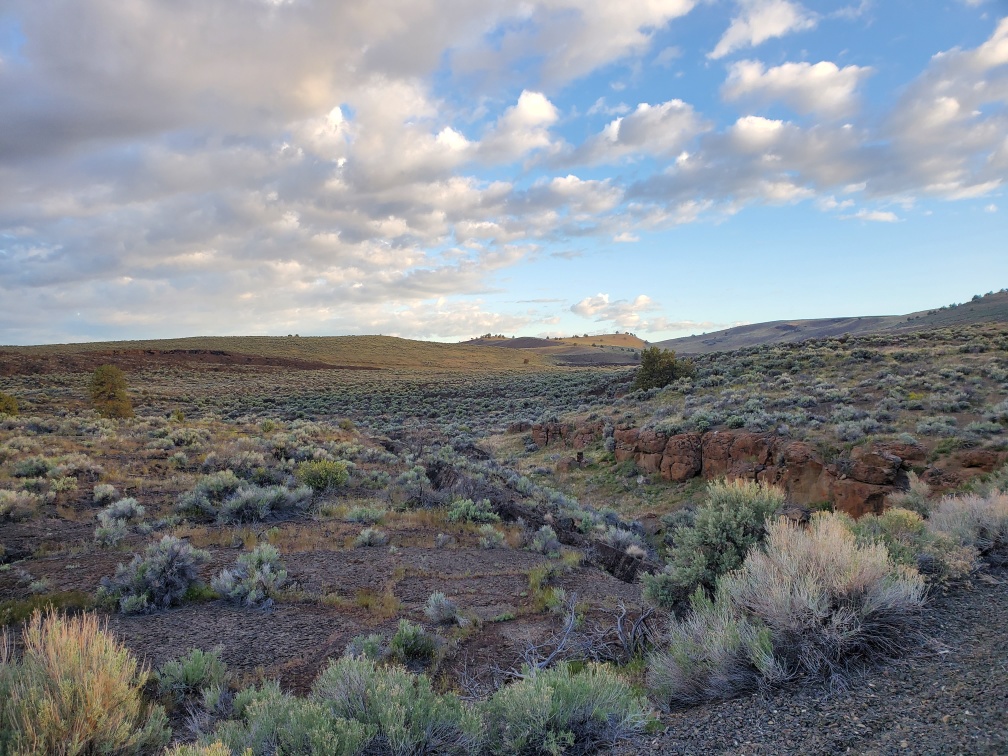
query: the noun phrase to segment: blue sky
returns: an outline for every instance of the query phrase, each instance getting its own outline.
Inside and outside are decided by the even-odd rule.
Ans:
[[[0,0],[0,343],[14,344],[215,334],[387,334],[454,341],[484,333],[551,335],[629,330],[651,341],[763,320],[911,312],[1008,286],[1004,187],[1008,162],[1008,3],[1002,0],[799,2],[795,0],[547,0],[523,3],[461,0],[395,0],[350,4],[303,0]]]

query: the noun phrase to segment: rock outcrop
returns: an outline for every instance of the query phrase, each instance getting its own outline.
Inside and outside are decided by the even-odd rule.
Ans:
[[[669,435],[647,429],[627,428],[614,431],[616,461],[632,460],[643,472],[661,475],[665,480],[683,482],[699,476],[708,479],[722,478],[754,480],[781,486],[794,504],[813,505],[831,502],[836,509],[855,516],[881,511],[887,494],[905,486],[908,461],[924,460],[924,450],[916,445],[881,442],[855,447],[850,456],[827,462],[815,447],[805,442],[786,439],[771,433],[758,433],[742,430],[727,430]],[[573,448],[581,448],[602,437],[602,424],[575,427],[571,424],[553,424],[532,426],[532,437],[541,448],[557,442]]]

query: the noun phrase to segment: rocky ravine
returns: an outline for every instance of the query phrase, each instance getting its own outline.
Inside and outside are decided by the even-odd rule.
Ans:
[[[643,472],[660,475],[668,481],[683,482],[695,477],[757,480],[782,487],[792,502],[806,506],[831,501],[834,508],[855,517],[881,511],[886,497],[895,490],[906,488],[908,469],[924,465],[927,453],[923,446],[889,441],[879,441],[854,447],[848,456],[826,461],[813,445],[768,433],[757,433],[741,430],[726,430],[670,435],[651,430],[629,428],[614,430],[616,461],[632,459]],[[583,425],[548,423],[530,427],[533,441],[541,448],[553,445],[581,449],[603,437],[602,423]],[[963,452],[958,460],[965,472],[988,472],[1003,461],[1004,454],[980,450]],[[937,488],[959,483],[960,477],[938,467],[928,467],[921,477]]]

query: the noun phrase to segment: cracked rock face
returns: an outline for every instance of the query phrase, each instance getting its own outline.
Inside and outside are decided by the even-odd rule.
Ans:
[[[888,494],[905,484],[906,459],[924,459],[923,449],[915,446],[882,442],[854,448],[849,457],[828,464],[813,446],[803,441],[790,441],[769,433],[758,433],[742,430],[727,430],[667,435],[650,430],[626,428],[614,431],[616,461],[632,459],[643,472],[661,475],[665,480],[683,482],[699,476],[708,479],[722,478],[755,480],[781,486],[794,504],[813,505],[831,501],[836,509],[856,517],[881,510]],[[557,423],[532,427],[532,437],[541,448],[555,443],[579,449],[602,437],[602,427],[597,425],[575,427]],[[909,456],[900,457],[900,450]]]

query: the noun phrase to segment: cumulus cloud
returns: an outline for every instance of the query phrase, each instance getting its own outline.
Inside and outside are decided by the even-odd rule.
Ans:
[[[838,68],[834,62],[822,61],[814,64],[804,63],[786,63],[767,70],[761,62],[746,60],[734,63],[730,69],[728,78],[721,90],[723,98],[730,101],[743,100],[764,104],[782,102],[801,114],[818,113],[831,117],[846,116],[856,109],[856,90],[859,83],[872,72],[871,68],[854,65]]]
[[[570,311],[582,317],[591,319],[597,322],[607,322],[620,329],[634,329],[639,328],[646,329],[647,322],[643,315],[657,309],[657,305],[647,296],[642,294],[631,300],[617,300],[611,301],[608,293],[600,293],[594,296],[587,297],[571,306]]]
[[[708,57],[714,59],[719,59],[741,48],[756,46],[771,38],[781,37],[789,33],[811,29],[816,25],[818,19],[800,4],[789,0],[738,0],[738,13],[732,20],[730,25]]]
[[[641,102],[632,113],[613,119],[603,130],[564,157],[565,162],[594,164],[611,163],[635,155],[667,156],[677,154],[695,137],[712,127],[707,121],[698,115],[692,106],[677,98],[657,105]]]

